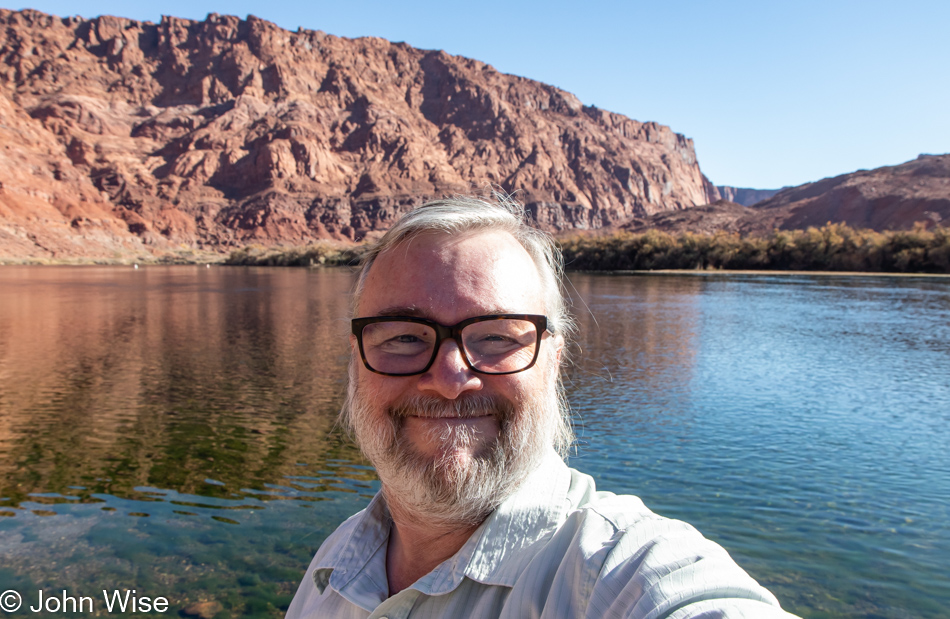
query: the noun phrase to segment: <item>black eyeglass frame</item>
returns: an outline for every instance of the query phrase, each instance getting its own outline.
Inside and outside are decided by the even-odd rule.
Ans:
[[[449,338],[456,342],[462,357],[469,369],[476,373],[495,376],[515,374],[528,370],[535,365],[540,353],[541,342],[546,332],[551,333],[548,329],[548,318],[544,315],[522,314],[497,314],[472,317],[451,326],[447,326],[425,318],[410,316],[383,316],[356,318],[351,320],[352,333],[357,339],[360,354],[364,367],[370,371],[382,375],[399,377],[420,375],[428,371],[436,360],[443,341]],[[535,325],[537,333],[533,358],[523,369],[505,372],[488,372],[475,368],[468,357],[461,335],[462,329],[473,323],[503,319],[525,320]],[[435,331],[436,339],[431,358],[422,370],[406,373],[390,373],[376,370],[369,364],[363,347],[362,331],[369,324],[392,321],[408,322],[426,325]]]

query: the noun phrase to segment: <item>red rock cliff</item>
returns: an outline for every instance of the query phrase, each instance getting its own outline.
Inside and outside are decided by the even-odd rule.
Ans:
[[[34,11],[0,11],[0,135],[5,160],[0,168],[0,256],[97,256],[143,248],[155,252],[184,247],[222,249],[251,242],[301,244],[317,238],[357,239],[388,226],[398,214],[427,198],[496,185],[519,194],[543,229],[601,228],[638,216],[704,204],[718,197],[697,164],[692,141],[657,123],[643,123],[580,103],[573,95],[542,83],[500,73],[482,62],[374,38],[350,40],[312,31],[289,32],[261,19],[211,15],[203,22],[164,17],[159,25],[111,17],[62,19]]]

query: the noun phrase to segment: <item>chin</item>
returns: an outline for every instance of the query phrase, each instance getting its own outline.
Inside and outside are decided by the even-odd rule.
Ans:
[[[506,399],[478,394],[456,400],[415,396],[394,406],[385,407],[371,395],[364,395],[352,375],[342,417],[352,431],[360,448],[377,470],[390,511],[425,520],[433,525],[477,524],[514,492],[540,463],[545,453],[552,448],[553,428],[560,418],[556,399],[545,398],[543,394],[516,407]],[[480,423],[418,423],[412,419],[436,420],[441,418],[470,419],[490,418],[493,423],[489,428]]]
[[[477,524],[515,490],[521,481],[511,460],[511,454],[501,441],[493,441],[474,452],[471,445],[445,444],[438,455],[420,453],[404,440],[399,440],[388,453],[374,462],[390,506],[425,518],[433,524]]]

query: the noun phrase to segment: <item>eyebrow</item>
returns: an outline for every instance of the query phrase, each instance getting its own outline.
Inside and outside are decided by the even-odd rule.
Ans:
[[[374,315],[376,316],[383,317],[406,316],[431,319],[431,314],[422,310],[416,306],[393,306],[381,310]],[[525,312],[515,312],[508,309],[496,306],[490,308],[484,313],[478,316],[485,316],[505,314],[510,314],[523,313]]]
[[[427,317],[422,310],[414,306],[397,306],[383,309],[375,314],[377,316],[407,316],[424,318]]]

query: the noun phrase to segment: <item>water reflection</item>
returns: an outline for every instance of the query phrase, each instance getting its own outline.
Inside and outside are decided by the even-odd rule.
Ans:
[[[572,355],[575,362],[566,383],[575,418],[576,430],[580,441],[575,462],[605,463],[610,461],[609,454],[633,435],[655,442],[682,440],[688,438],[691,410],[685,403],[700,344],[697,330],[701,301],[702,281],[691,279],[611,276],[607,275],[576,275],[571,278],[573,303],[578,325],[577,345]]]
[[[295,465],[332,458],[357,459],[347,442],[330,437],[339,405],[347,353],[344,317],[347,310],[350,273],[336,270],[317,277],[303,270],[273,271],[156,267],[137,270],[82,268],[26,269],[5,272],[0,309],[0,495],[15,506],[33,493],[59,493],[90,502],[96,493],[141,500],[140,485],[211,496],[230,496],[236,487],[258,489],[296,472]],[[65,499],[35,496],[31,500],[49,503]]]

